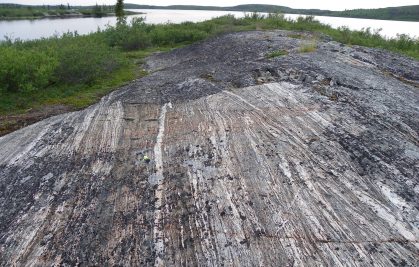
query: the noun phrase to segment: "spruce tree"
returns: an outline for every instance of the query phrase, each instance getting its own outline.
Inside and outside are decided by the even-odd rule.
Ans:
[[[115,8],[115,13],[117,17],[117,24],[119,25],[126,24],[126,18],[124,12],[124,5],[123,0],[117,0],[117,2]]]

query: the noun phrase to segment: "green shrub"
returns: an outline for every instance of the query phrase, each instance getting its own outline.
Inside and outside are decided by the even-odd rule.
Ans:
[[[257,12],[253,12],[251,13],[246,13],[244,17],[244,20],[249,20],[254,21],[263,20],[265,19],[265,15],[262,14]]]
[[[0,46],[0,89],[10,92],[24,92],[42,89],[50,83],[53,72],[57,65],[57,61],[56,58],[52,57],[41,51],[19,49],[15,47],[3,45],[4,46]]]
[[[221,25],[238,25],[235,23],[244,24],[248,24],[242,19],[236,19],[234,15],[229,14],[227,15],[221,16],[208,21],[202,23],[208,24]]]
[[[58,52],[58,61],[59,63],[54,73],[55,80],[60,83],[73,84],[78,84],[91,83],[97,78],[110,73],[118,69],[122,63],[121,59],[122,57],[117,50],[111,48],[104,42],[97,42],[94,38],[84,37],[78,37],[76,42],[70,39],[63,43]]]
[[[131,24],[129,27],[125,27],[127,32],[126,33],[126,38],[123,38],[123,43],[121,44],[122,48],[126,51],[131,51],[140,49],[144,49],[149,47],[152,45],[150,36],[149,35],[147,31],[147,26],[144,21],[144,18],[139,17],[141,18],[136,18],[132,19]]]
[[[398,35],[396,40],[394,42],[394,46],[398,48],[397,49],[401,50],[405,50],[416,49],[418,52],[419,48],[419,40],[415,40],[404,34],[399,34],[401,35]]]
[[[135,50],[148,48],[152,45],[151,38],[147,31],[147,26],[144,22],[144,18],[135,18],[131,21],[131,25],[125,24],[119,24],[114,27],[110,27],[105,31],[108,44],[111,46],[116,46],[121,47],[125,51],[131,51]]]
[[[340,38],[342,42],[349,44],[351,44],[352,34],[352,33],[348,27],[344,26],[343,27],[339,27],[338,30],[340,34]]]
[[[148,34],[144,31],[140,30],[134,30],[127,37],[121,45],[124,51],[130,51],[147,48],[151,46],[151,39]]]
[[[189,27],[186,25],[178,25],[169,24],[165,25],[161,25],[154,27],[152,31],[150,32],[151,38],[153,44],[159,46],[163,46],[179,44],[190,43],[201,40],[207,37],[208,35],[207,33],[197,28],[193,27]]]

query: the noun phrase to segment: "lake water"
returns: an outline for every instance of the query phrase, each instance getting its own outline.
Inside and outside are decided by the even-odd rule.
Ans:
[[[85,34],[96,31],[99,28],[103,29],[108,25],[115,25],[116,21],[116,17],[105,17],[103,18],[77,18],[55,19],[22,20],[4,21],[0,21],[0,40],[4,40],[5,36],[26,40],[35,39],[57,35],[70,31],[76,31],[80,34]],[[346,26],[354,30],[359,30],[363,28],[370,27],[373,29],[382,29],[381,34],[388,37],[394,37],[398,34],[406,34],[412,37],[419,37],[419,22],[413,22],[391,21],[363,19],[344,18],[316,16],[317,19],[324,23],[332,25],[333,27]],[[179,23],[187,21],[197,22],[207,20],[216,17],[231,14],[237,17],[244,17],[244,12],[218,11],[173,10],[134,10],[147,14],[129,16],[129,18],[138,17],[145,17],[147,23],[167,23],[165,22]],[[291,15],[287,14],[286,16],[292,18],[297,18],[299,15]]]

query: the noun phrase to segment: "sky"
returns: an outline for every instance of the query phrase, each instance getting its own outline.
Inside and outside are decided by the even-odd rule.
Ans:
[[[306,9],[313,8],[319,9],[338,10],[361,8],[374,8],[409,5],[419,5],[419,0],[350,0],[346,1],[330,0],[282,0],[278,1],[270,0],[215,0],[207,1],[185,0],[125,0],[126,3],[130,3],[150,5],[159,5],[163,6],[172,5],[193,5],[216,6],[232,6],[242,4],[267,4],[287,6],[293,8],[302,8]],[[94,5],[95,3],[102,4],[114,4],[117,0],[0,0],[0,3],[7,3],[30,4],[36,5],[41,4],[65,4],[69,3],[71,5]]]

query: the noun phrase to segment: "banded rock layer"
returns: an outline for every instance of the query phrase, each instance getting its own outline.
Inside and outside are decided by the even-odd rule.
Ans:
[[[152,74],[104,97],[101,102],[82,111],[56,116],[0,138],[0,266],[7,266],[226,266],[419,266],[419,119],[418,62],[386,52],[358,47],[347,47],[321,38],[314,53],[301,54],[297,50],[308,40],[291,38],[286,31],[229,33],[201,43],[149,58],[148,66]],[[266,55],[278,49],[290,51],[287,56],[267,60]],[[152,159],[149,164],[141,160],[145,154]]]

